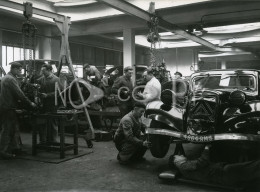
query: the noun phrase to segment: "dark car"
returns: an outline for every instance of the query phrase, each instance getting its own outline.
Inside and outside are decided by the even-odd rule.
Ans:
[[[212,70],[199,72],[192,74],[189,80],[176,80],[162,84],[161,101],[150,102],[147,106],[146,115],[152,119],[151,126],[147,130],[152,145],[151,152],[154,157],[163,158],[167,153],[169,149],[170,143],[175,142],[210,143],[218,143],[222,144],[222,151],[226,149],[233,150],[239,150],[239,154],[243,154],[246,159],[254,158],[259,155],[260,127],[260,71],[256,70]]]

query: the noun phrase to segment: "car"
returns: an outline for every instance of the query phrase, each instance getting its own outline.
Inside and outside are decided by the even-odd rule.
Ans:
[[[213,144],[217,146],[221,146],[221,152],[226,150],[227,154],[236,151],[237,157],[235,161],[242,156],[246,159],[259,158],[260,124],[260,71],[251,69],[247,70],[230,70],[212,70],[193,73],[190,78],[184,79],[179,79],[167,82],[162,85],[161,101],[154,101],[148,104],[146,110],[146,116],[152,120],[150,126],[146,131],[152,144],[150,151],[154,157],[161,158],[165,157],[168,152],[171,143],[181,143],[185,142]]]

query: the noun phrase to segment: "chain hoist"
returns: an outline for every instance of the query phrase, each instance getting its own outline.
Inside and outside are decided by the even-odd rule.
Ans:
[[[166,82],[170,80],[171,80],[171,75],[169,71],[167,71],[166,66],[164,60],[161,56],[157,49],[156,45],[159,45],[160,48],[160,36],[158,32],[158,28],[159,20],[158,16],[152,15],[150,21],[149,23],[148,21],[149,33],[147,36],[147,41],[151,43],[150,50],[150,66],[153,70],[154,76],[162,83]]]
[[[22,89],[28,98],[34,102],[39,106],[41,105],[41,101],[39,99],[38,95],[39,89],[39,85],[35,84],[36,71],[35,60],[35,51],[36,33],[37,29],[35,25],[29,20],[32,16],[32,4],[30,3],[26,3],[24,4],[25,8],[24,15],[26,19],[22,26],[22,37],[24,60],[23,65],[25,72],[25,78],[21,86]],[[29,58],[27,58],[27,51],[25,50],[28,50],[29,56]]]
[[[25,74],[30,78],[33,76],[35,76],[35,51],[36,33],[37,29],[35,25],[30,21],[30,19],[32,16],[32,4],[30,3],[25,3],[25,8],[24,15],[26,19],[22,26],[22,35],[24,59]],[[27,58],[27,54],[26,52],[27,48],[29,52],[29,58]]]

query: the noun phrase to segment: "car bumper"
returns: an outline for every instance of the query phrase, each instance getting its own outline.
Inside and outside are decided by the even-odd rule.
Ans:
[[[204,143],[216,141],[251,141],[260,142],[260,135],[247,134],[229,133],[216,134],[204,135],[191,135],[184,133],[170,130],[154,128],[147,128],[146,130],[146,134],[161,135],[169,136],[174,138],[183,140],[195,143]]]

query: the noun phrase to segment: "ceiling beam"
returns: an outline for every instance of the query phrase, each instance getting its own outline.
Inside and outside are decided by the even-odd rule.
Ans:
[[[159,18],[158,27],[167,31],[169,31],[177,34],[180,35],[185,38],[207,47],[216,51],[227,52],[244,52],[244,51],[238,48],[226,47],[220,47],[216,45],[215,45],[210,42],[190,33],[182,29],[178,26],[174,24],[164,20],[161,18]],[[144,20],[148,22],[150,22],[150,21],[152,14],[149,13],[123,0],[112,0],[114,1],[108,0],[98,0],[99,2],[103,2],[109,6],[128,14],[135,16]]]
[[[108,0],[99,0],[97,1],[103,2],[108,5],[116,9],[126,13],[140,18],[146,20],[144,21],[150,22],[151,16],[153,16],[149,13],[125,1],[121,0],[112,0],[114,1]],[[211,49],[216,50],[218,47],[211,43],[203,39],[191,34],[180,28],[176,25],[168,22],[164,20],[161,18],[159,18],[159,20],[158,27],[168,31],[170,31],[177,34],[182,36],[187,39],[191,40],[207,47]]]
[[[49,18],[52,18],[57,21],[61,21],[61,22],[65,21],[65,16],[63,15],[58,14],[54,12],[48,11],[33,7],[33,14],[34,14],[42,16]],[[6,1],[6,0],[4,1],[0,1],[0,6],[2,6],[10,8],[17,10],[24,11],[24,9],[25,9],[23,4],[18,3],[10,1]]]

